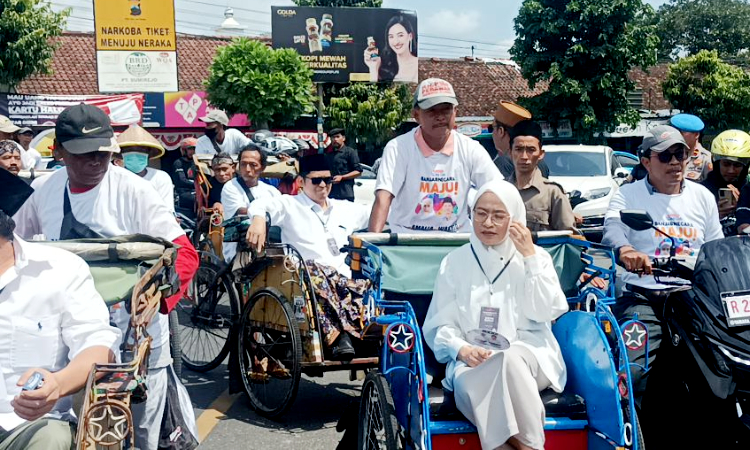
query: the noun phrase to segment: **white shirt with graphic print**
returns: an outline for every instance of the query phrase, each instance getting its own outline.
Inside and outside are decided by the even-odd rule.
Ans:
[[[634,183],[622,186],[612,199],[605,217],[605,229],[609,218],[619,219],[621,210],[644,210],[650,214],[655,226],[676,240],[678,257],[696,258],[703,243],[724,238],[719,220],[717,203],[710,191],[698,183],[685,181],[683,192],[674,196],[650,191],[644,179]],[[628,228],[626,232],[628,242],[638,251],[653,257],[662,257],[669,256],[672,241],[654,230],[636,231]],[[624,271],[622,278],[622,282],[650,289],[665,289],[670,287],[657,282],[653,276],[640,276]]]
[[[453,130],[454,149],[452,156],[437,152],[425,158],[415,141],[415,133],[418,128],[392,140],[386,145],[378,172],[376,190],[386,190],[394,195],[388,218],[391,231],[396,233],[417,232],[468,232],[470,228],[468,209],[468,196],[471,186],[478,187],[494,179],[504,179],[481,144]]]

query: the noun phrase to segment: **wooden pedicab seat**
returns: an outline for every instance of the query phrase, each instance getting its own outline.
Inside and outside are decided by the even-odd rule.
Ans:
[[[162,299],[174,294],[179,287],[179,280],[173,266],[176,256],[176,250],[172,243],[142,235],[134,235],[108,239],[85,239],[62,241],[40,242],[43,244],[58,247],[78,255],[89,264],[96,288],[109,308],[119,303],[130,311],[129,334],[131,338],[122,345],[122,363],[95,364],[89,374],[80,409],[76,445],[78,450],[94,448],[99,449],[134,448],[134,425],[130,405],[144,401],[147,395],[146,380],[151,340],[146,329],[159,311]]]
[[[614,298],[614,263],[609,249],[569,237],[569,232],[540,233],[538,244],[550,253],[572,310],[560,317],[553,325],[553,331],[560,345],[568,372],[568,381],[562,394],[548,388],[540,394],[546,410],[545,429],[547,436],[546,450],[599,448],[632,448],[632,420],[628,417],[635,408],[628,396],[630,386],[622,343],[618,341],[619,328],[605,305]],[[468,242],[468,235],[412,235],[376,233],[363,233],[350,237],[350,264],[356,276],[372,279],[376,296],[383,299],[382,304],[405,302],[409,305],[396,321],[413,321],[420,331],[432,297],[433,284],[443,257],[456,248]],[[443,389],[441,382],[445,374],[445,365],[437,362],[431,350],[422,339],[412,356],[387,352],[382,360],[392,363],[381,368],[391,388],[394,401],[394,413],[401,427],[407,426],[407,433],[416,442],[422,441],[427,430],[415,431],[419,427],[428,429],[430,449],[480,449],[475,427],[457,410],[452,392]],[[588,288],[579,289],[579,277],[584,272],[597,274],[611,283],[605,291]],[[609,269],[598,267],[586,250],[604,252],[613,263]],[[423,402],[428,404],[423,410],[428,417],[415,418],[415,411],[419,411]],[[398,370],[399,366],[410,367],[416,377],[407,375],[409,370]]]

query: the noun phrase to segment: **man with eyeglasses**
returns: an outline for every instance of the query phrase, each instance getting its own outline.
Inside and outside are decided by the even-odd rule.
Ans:
[[[620,210],[644,210],[650,214],[656,227],[674,238],[676,245],[676,255],[685,258],[695,258],[704,242],[723,238],[716,201],[709,190],[697,183],[685,179],[685,172],[690,150],[679,130],[663,124],[648,131],[639,149],[640,161],[648,173],[646,177],[631,184],[622,186],[613,198],[605,217],[603,243],[615,249],[619,264],[628,270],[620,277],[625,284],[623,295],[618,299],[612,311],[621,323],[631,319],[638,313],[638,319],[648,327],[649,364],[653,365],[660,346],[662,335],[662,314],[664,303],[674,288],[658,282],[652,275],[652,258],[669,256],[672,242],[664,236],[652,230],[636,231],[623,224],[620,218]],[[628,344],[631,361],[645,367],[645,347],[643,338],[633,334]],[[639,405],[646,389],[647,375],[642,369],[633,369],[633,388]]]
[[[298,182],[303,190],[296,196],[286,195],[259,199],[249,204],[248,213],[253,219],[247,234],[247,242],[261,252],[266,239],[266,217],[270,218],[269,225],[281,227],[281,242],[293,245],[305,261],[310,260],[333,269],[340,275],[347,278],[351,277],[351,271],[346,262],[346,254],[338,250],[347,244],[348,238],[353,232],[366,228],[369,216],[369,208],[349,201],[329,198],[333,182],[326,155],[316,154],[301,158]],[[360,325],[351,321],[351,317],[358,317],[359,311],[342,314],[342,310],[352,307],[355,302],[342,302],[337,305],[331,304],[319,315],[324,339],[331,350],[333,359],[348,360],[354,356],[354,349],[347,332],[357,337],[356,330]],[[345,280],[342,285],[347,286],[355,280]]]
[[[503,176],[508,179],[513,175],[515,168],[511,154],[511,145],[510,130],[520,122],[533,119],[529,111],[517,104],[507,101],[500,101],[494,115],[494,121],[491,127],[492,138],[497,154],[493,161]],[[549,178],[549,168],[543,160],[540,160],[538,166],[542,177]]]

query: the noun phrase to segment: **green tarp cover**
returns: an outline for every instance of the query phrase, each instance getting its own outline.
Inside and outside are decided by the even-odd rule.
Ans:
[[[103,298],[108,306],[118,303],[129,298],[133,288],[140,278],[138,266],[139,262],[135,261],[131,261],[127,264],[122,262],[118,263],[90,263],[90,268],[94,281],[96,289]]]
[[[442,259],[456,247],[442,246],[385,246],[378,246],[383,254],[382,280],[381,289],[406,294],[431,294],[434,284]],[[577,294],[577,281],[582,272],[585,265],[581,260],[581,247],[571,244],[560,244],[545,248],[551,255],[564,292],[568,297]]]

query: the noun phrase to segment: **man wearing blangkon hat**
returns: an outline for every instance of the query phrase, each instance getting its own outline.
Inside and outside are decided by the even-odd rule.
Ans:
[[[649,365],[659,353],[662,332],[662,311],[670,286],[658,282],[651,274],[651,259],[658,256],[669,255],[672,243],[669,239],[653,231],[636,231],[626,226],[620,219],[620,211],[625,210],[644,210],[650,214],[656,227],[678,234],[676,256],[694,259],[705,242],[723,238],[716,201],[708,189],[696,183],[685,180],[684,173],[689,155],[689,148],[680,132],[671,126],[661,125],[648,131],[639,150],[640,161],[648,173],[646,177],[631,184],[622,186],[612,199],[605,217],[603,243],[614,248],[620,265],[629,271],[621,276],[626,288],[612,310],[621,323],[631,319],[637,313],[638,319],[648,326]],[[638,405],[647,386],[647,373],[635,369],[633,387]],[[631,361],[642,367],[646,366],[645,349],[642,345],[638,350],[630,350]],[[650,300],[645,303],[640,296],[644,296]],[[643,275],[632,273],[643,270]]]
[[[469,189],[473,186],[480,186],[494,179],[502,179],[502,175],[492,162],[486,150],[476,141],[454,131],[457,101],[453,87],[446,80],[431,78],[421,82],[415,91],[413,114],[420,126],[390,141],[385,147],[376,184],[376,197],[370,220],[369,231],[382,232],[388,219],[392,232],[468,231],[470,227],[467,202]]]
[[[147,379],[149,393],[146,401],[133,406],[136,447],[143,449],[156,449],[166,402],[168,382],[176,378],[171,368],[170,337],[167,315],[185,293],[198,266],[198,256],[190,241],[177,223],[169,209],[149,182],[125,169],[110,163],[112,152],[120,152],[108,116],[100,109],[91,105],[80,104],[67,108],[59,115],[55,129],[56,141],[54,146],[62,152],[66,166],[47,176],[36,180],[32,185],[36,190],[15,216],[18,235],[26,239],[41,235],[50,240],[108,237],[143,234],[172,242],[178,246],[175,267],[180,279],[180,292],[162,301],[160,313],[155,316],[147,331],[152,338]],[[129,315],[123,306],[112,311],[112,319],[123,331],[127,330]]]
[[[207,111],[207,115],[198,119],[205,123],[204,135],[199,138],[197,142],[195,153],[199,155],[206,154],[211,155],[222,152],[235,156],[252,141],[237,129],[227,128],[229,121],[227,114],[223,110],[214,109]]]
[[[492,138],[497,154],[493,160],[495,164],[506,179],[510,179],[515,170],[511,154],[510,129],[522,121],[531,119],[532,115],[529,111],[517,104],[507,101],[500,101],[494,113],[494,121],[491,128]],[[540,160],[538,166],[543,178],[549,178],[549,169],[544,160]]]

